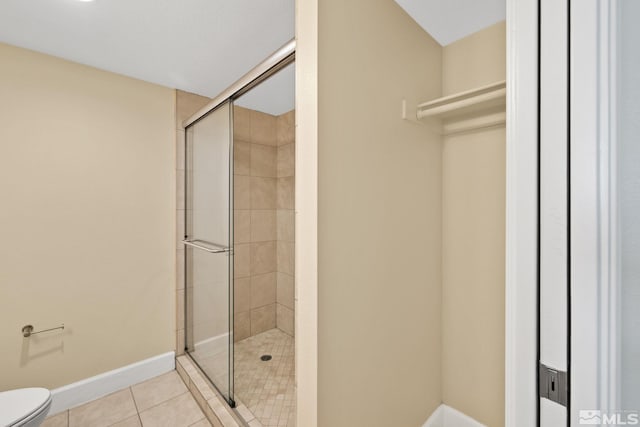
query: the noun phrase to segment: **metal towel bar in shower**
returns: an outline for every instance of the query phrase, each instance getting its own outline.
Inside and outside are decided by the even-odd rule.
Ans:
[[[218,245],[213,243],[200,240],[183,240],[182,243],[187,246],[193,247],[199,249],[212,253],[220,253],[231,252],[231,248]]]

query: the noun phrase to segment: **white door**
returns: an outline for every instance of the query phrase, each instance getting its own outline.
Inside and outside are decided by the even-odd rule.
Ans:
[[[540,398],[539,409],[540,426],[546,427],[592,425],[640,425],[640,23],[640,0],[541,0],[540,51],[540,276],[540,363],[568,376],[566,402],[558,403],[547,397]],[[548,386],[542,368],[539,383],[542,395]]]

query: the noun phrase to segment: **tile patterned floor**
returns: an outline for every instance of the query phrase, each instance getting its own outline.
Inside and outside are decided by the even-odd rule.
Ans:
[[[277,329],[273,329],[235,343],[234,351],[235,367],[235,395],[238,401],[241,401],[264,427],[295,427],[295,393],[294,338]],[[259,358],[266,354],[272,355],[272,360],[265,362]],[[250,421],[245,415],[245,420]]]
[[[43,422],[42,427],[212,427],[180,377],[175,370],[170,372],[80,406],[49,417]]]

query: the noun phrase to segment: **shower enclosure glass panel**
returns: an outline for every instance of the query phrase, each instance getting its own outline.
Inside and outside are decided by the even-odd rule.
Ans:
[[[233,406],[233,214],[233,180],[232,105],[228,101],[186,129],[186,171],[185,226],[186,234],[183,242],[185,246],[186,320],[186,350],[220,392]]]

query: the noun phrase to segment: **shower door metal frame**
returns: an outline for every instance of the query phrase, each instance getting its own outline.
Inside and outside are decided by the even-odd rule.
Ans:
[[[233,101],[295,61],[296,43],[295,39],[292,39],[259,64],[203,107],[182,123],[185,129],[198,121],[227,101]]]
[[[187,344],[188,330],[187,290],[188,276],[188,268],[184,268],[185,298],[184,315],[185,323],[185,353],[200,369],[209,381],[233,409],[236,405],[234,398],[234,300],[234,178],[234,142],[233,125],[234,121],[233,108],[233,101],[229,99],[220,103],[190,124],[185,126],[184,153],[184,169],[185,173],[184,182],[184,217],[185,231],[182,243],[185,247],[184,256],[184,262],[187,267],[188,252],[187,247],[215,254],[225,253],[228,257],[228,318],[228,391],[228,397],[208,375],[206,370],[190,355]],[[189,144],[188,129],[201,119],[212,113],[225,104],[229,104],[229,162],[228,177],[229,181],[228,190],[228,236],[229,246],[225,247],[209,242],[205,242],[197,240],[190,240],[188,235],[189,213],[188,207],[189,197],[189,186],[188,171],[189,161],[188,148]],[[213,247],[206,247],[203,243]]]
[[[227,252],[229,256],[229,347],[229,397],[227,402],[231,407],[235,407],[234,394],[234,279],[233,275],[234,235],[233,213],[234,207],[234,162],[233,109],[235,100],[250,90],[295,61],[296,43],[294,38],[280,48],[190,117],[182,122],[185,132],[185,182],[185,235],[182,244],[215,253]],[[187,149],[188,145],[187,130],[208,115],[226,103],[229,103],[230,108],[229,121],[230,126],[229,163],[229,248],[206,248],[193,241],[189,241],[187,236],[188,212],[187,208],[188,198],[188,179],[187,175],[188,157]],[[188,320],[187,300],[185,296],[184,310],[185,314],[185,337],[188,336],[187,331]],[[200,367],[211,384],[224,396],[220,390],[193,358],[185,351],[192,361]],[[185,285],[187,282],[187,271],[185,267]],[[187,254],[185,249],[185,266]]]

